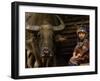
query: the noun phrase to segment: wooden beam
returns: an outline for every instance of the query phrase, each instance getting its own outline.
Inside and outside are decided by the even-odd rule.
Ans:
[[[84,24],[88,24],[89,23],[88,19],[87,21],[81,21],[77,22],[65,23],[65,26],[74,25],[78,25],[81,24],[79,25]]]

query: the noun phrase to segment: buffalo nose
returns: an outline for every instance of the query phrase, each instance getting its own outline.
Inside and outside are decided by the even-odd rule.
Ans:
[[[44,53],[47,54],[49,53],[49,48],[48,47],[44,47],[43,50]]]

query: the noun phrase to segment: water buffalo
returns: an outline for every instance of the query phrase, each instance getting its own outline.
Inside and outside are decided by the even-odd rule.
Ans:
[[[37,37],[38,41],[37,46],[33,43],[35,43],[32,37],[30,40],[31,48],[27,47],[32,50],[34,51],[30,51],[34,54],[32,55],[34,56],[36,61],[34,65],[36,65],[44,67],[47,67],[51,64],[49,63],[53,64],[54,62],[54,55],[55,57],[54,50],[54,45],[53,38],[54,40],[53,36],[54,38],[54,33],[55,31],[59,31],[63,30],[65,26],[63,22],[59,16],[58,15],[54,15],[56,18],[57,19],[59,20],[60,24],[56,26],[52,25],[49,21],[47,21],[46,17],[44,20],[44,18],[40,20],[43,22],[43,23],[39,25],[34,24],[33,25],[27,24],[26,25],[26,30],[33,31],[37,31],[38,32],[37,36],[38,35]],[[30,63],[32,61],[30,61],[33,57],[32,56],[29,61]],[[29,66],[32,64],[28,63]],[[32,22],[34,23],[36,21]],[[28,41],[27,42],[29,45]],[[38,20],[37,22],[39,22]]]

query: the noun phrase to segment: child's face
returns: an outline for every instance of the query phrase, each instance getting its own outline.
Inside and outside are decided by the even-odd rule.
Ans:
[[[80,39],[84,39],[86,35],[87,34],[83,32],[79,32],[78,35]]]

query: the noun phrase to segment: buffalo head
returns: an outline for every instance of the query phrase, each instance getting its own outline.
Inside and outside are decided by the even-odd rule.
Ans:
[[[53,39],[54,31],[59,31],[63,30],[65,26],[63,22],[59,16],[57,15],[55,15],[60,22],[61,23],[57,26],[55,26],[51,24],[47,21],[44,21],[44,23],[40,25],[31,25],[27,24],[26,27],[27,30],[36,31],[38,32],[38,36],[39,42],[38,40],[38,45],[39,49],[38,47],[39,51],[40,57],[52,57],[54,55],[53,51],[53,47],[54,43],[53,45]]]

